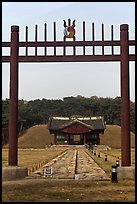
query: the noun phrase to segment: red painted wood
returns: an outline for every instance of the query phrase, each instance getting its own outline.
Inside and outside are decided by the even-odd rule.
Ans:
[[[72,41],[56,41],[56,26],[54,21],[54,41],[46,41],[46,35],[47,31],[45,26],[45,41],[41,41],[37,42],[37,26],[36,28],[35,37],[35,41],[31,42],[27,42],[28,35],[26,30],[26,42],[19,42],[19,26],[12,26],[11,29],[12,32],[11,37],[11,42],[2,42],[2,47],[11,47],[11,56],[2,56],[2,62],[10,62],[10,98],[9,121],[9,165],[17,165],[17,127],[18,103],[18,62],[93,62],[116,61],[121,61],[121,142],[122,166],[131,166],[130,137],[130,112],[129,89],[129,61],[135,61],[135,54],[129,54],[129,45],[135,45],[135,40],[128,40],[128,25],[124,24],[120,26],[121,33],[120,34],[120,41],[113,40],[113,27],[111,27],[111,41],[104,41],[104,28],[102,25],[102,41],[94,41],[94,23],[92,23],[92,41],[85,41],[85,23],[83,23],[83,41],[76,41],[76,38]],[[63,129],[67,132],[73,131],[71,133],[77,134],[86,132],[91,130],[87,127],[77,123]],[[37,47],[45,47],[45,55],[46,53],[46,47],[54,47],[54,56],[37,56]],[[35,47],[35,56],[19,56],[18,53],[18,47],[26,47],[26,55],[29,53],[27,51],[28,47]],[[75,55],[75,46],[83,46],[84,51],[84,55]],[[102,55],[95,55],[94,50],[95,46],[102,46],[103,50]],[[112,55],[104,55],[104,46],[112,46]],[[65,50],[67,46],[73,46],[73,55],[67,57]],[[93,49],[93,55],[85,55],[85,46],[91,46]],[[56,56],[56,47],[64,47],[63,56]],[[114,55],[113,50],[113,46],[120,46],[121,51],[120,55]],[[69,18],[69,24],[71,23]],[[56,143],[56,141],[53,142]]]
[[[10,67],[10,92],[9,111],[9,151],[8,164],[11,166],[17,166],[18,160],[17,154],[18,148],[18,50],[19,32],[19,27],[17,26],[12,26],[11,29],[11,48]]]
[[[62,132],[69,133],[78,134],[85,133],[93,131],[92,130],[85,126],[78,123],[74,123],[76,124],[72,124],[72,125],[67,127],[61,130],[64,131]]]
[[[131,160],[130,143],[130,105],[129,86],[129,61],[128,57],[129,53],[128,36],[128,25],[126,24],[124,24],[120,26],[121,33],[120,31],[121,49],[121,165],[124,166],[131,166]]]
[[[105,56],[99,55],[89,55],[81,56],[83,55],[78,55],[76,56],[19,56],[18,58],[18,62],[54,62],[85,62],[98,62],[103,61],[101,62],[110,61],[120,61],[120,55],[113,55],[113,58],[112,55],[103,55]],[[10,62],[10,56],[2,56],[2,62]],[[135,56],[134,54],[130,54],[129,57],[129,61],[135,61]]]
[[[55,41],[57,42],[49,41],[40,41],[36,42],[34,41],[30,41],[28,42],[19,42],[19,47],[27,47],[25,46],[32,47],[36,47],[34,46],[42,47],[46,46],[50,47],[55,46],[74,46],[72,45],[77,46],[81,46],[83,45],[83,41],[68,41],[70,42],[64,41]],[[102,46],[100,45],[109,46],[120,46],[120,41],[118,40],[111,40],[109,41],[103,41],[105,42],[99,41],[85,41],[84,44],[86,46]],[[12,42],[2,42],[2,47],[10,47],[11,43]],[[129,45],[135,45],[135,40],[129,40]]]

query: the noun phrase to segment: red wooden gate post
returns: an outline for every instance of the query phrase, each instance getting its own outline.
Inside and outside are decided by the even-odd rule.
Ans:
[[[10,61],[10,94],[9,113],[9,154],[8,165],[11,166],[17,166],[18,158],[17,160],[18,138],[18,53],[19,31],[19,26],[11,26],[11,42]]]
[[[130,143],[130,108],[129,89],[129,52],[128,33],[128,26],[127,24],[124,24],[120,25],[120,42],[121,48],[120,46],[121,56],[121,166],[131,166],[131,162]]]

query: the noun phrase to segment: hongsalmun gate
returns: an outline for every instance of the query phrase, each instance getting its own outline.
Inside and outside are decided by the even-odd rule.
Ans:
[[[91,40],[86,41],[85,28],[85,20],[82,24],[82,41],[77,41],[75,32],[76,28],[76,20],[71,21],[71,19],[66,20],[62,20],[63,25],[64,33],[62,37],[62,41],[57,41],[56,37],[57,35],[56,26],[56,22],[53,22],[53,41],[47,41],[47,23],[44,24],[44,32],[43,30],[44,40],[42,41],[38,41],[38,25],[35,25],[35,41],[28,41],[28,26],[25,27],[25,41],[19,41],[20,30],[18,25],[11,25],[11,42],[2,42],[2,48],[10,48],[10,55],[6,56],[2,56],[2,63],[10,63],[10,87],[9,110],[9,149],[8,164],[7,171],[14,171],[14,167],[19,170],[23,174],[25,167],[18,167],[18,86],[19,82],[18,77],[18,69],[19,63],[44,62],[104,62],[113,62],[120,61],[120,74],[121,96],[121,167],[130,167],[131,165],[130,133],[130,102],[129,79],[129,61],[135,61],[135,54],[129,54],[129,46],[135,46],[135,40],[129,40],[129,24],[121,24],[119,29],[120,35],[120,40],[114,40],[114,32],[113,25],[110,26],[110,32],[111,40],[104,40],[104,24],[101,25],[102,29],[101,35],[102,39],[98,41],[95,38],[94,23],[91,24]],[[83,127],[80,141],[82,145],[88,141],[90,137],[88,133],[91,129],[97,136],[97,142],[99,142],[99,135],[104,129],[101,122],[101,118],[98,118],[94,124],[90,118],[86,119],[76,118],[70,121],[71,120],[63,119],[67,121],[64,126],[59,118],[52,118],[51,123],[49,128],[51,132],[55,133],[55,138],[54,143],[58,142],[57,141],[59,131],[68,135],[69,132],[75,133],[75,135],[79,135],[79,130]],[[95,48],[99,45],[102,49],[102,53],[96,56]],[[76,53],[76,47],[82,47],[83,53],[81,56]],[[105,54],[104,50],[105,46],[109,46],[111,50],[111,54]],[[32,47],[36,50],[33,56],[28,54],[28,48],[32,48]],[[39,47],[44,48],[44,55],[38,55],[37,51]],[[50,46],[54,51],[53,55],[47,55],[47,50]],[[56,51],[59,46],[63,49],[62,55],[58,55]],[[72,48],[71,56],[67,54],[66,50],[68,46]],[[120,49],[120,54],[115,54],[114,49],[117,45]],[[20,56],[19,48],[25,48],[25,54]],[[91,48],[93,54],[86,54],[86,47]],[[67,143],[70,144],[74,141],[72,136],[67,138]],[[57,129],[56,127],[55,120],[59,124]],[[77,141],[77,136],[75,136],[75,141]],[[76,133],[73,129],[77,129]],[[68,38],[73,39],[68,41]]]

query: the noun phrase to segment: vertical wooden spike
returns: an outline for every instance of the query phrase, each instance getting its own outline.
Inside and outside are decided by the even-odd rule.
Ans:
[[[92,40],[94,43],[94,23],[92,23]],[[95,53],[95,47],[93,45],[93,56]]]
[[[28,26],[26,26],[26,42],[28,42]],[[26,45],[26,56],[28,56],[28,47]]]
[[[54,22],[54,42],[56,42],[56,22]],[[54,57],[56,54],[56,46],[54,46]]]
[[[83,21],[83,43],[85,40],[85,21]],[[85,55],[85,46],[83,46],[83,55]]]
[[[66,53],[66,46],[64,46],[63,49],[63,54],[65,57]],[[63,39],[65,43],[66,39],[66,38],[64,37]]]
[[[113,41],[113,25],[111,25],[111,41]],[[112,52],[112,55],[114,55],[114,48],[112,44],[111,48]]]
[[[74,44],[73,49],[73,53],[74,57],[76,53],[76,49],[74,48],[76,48]],[[75,35],[73,38],[73,41],[75,41]]]
[[[45,22],[44,27],[44,40],[46,43],[47,39],[47,24]],[[47,53],[46,45],[45,48],[45,57]]]
[[[37,42],[37,31],[38,25],[35,25],[35,42]],[[35,46],[35,56],[37,56],[37,46]]]
[[[102,24],[102,42],[104,42],[104,24]],[[102,45],[102,55],[104,55],[104,45]]]

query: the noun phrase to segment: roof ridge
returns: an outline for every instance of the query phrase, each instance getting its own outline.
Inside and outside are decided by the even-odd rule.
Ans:
[[[59,129],[61,129],[73,124],[78,123],[83,125],[91,129],[94,129],[93,126],[90,125],[85,123],[84,122],[79,120],[76,118],[76,119],[68,121],[68,123],[61,125]]]

